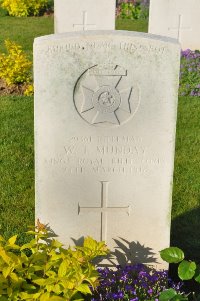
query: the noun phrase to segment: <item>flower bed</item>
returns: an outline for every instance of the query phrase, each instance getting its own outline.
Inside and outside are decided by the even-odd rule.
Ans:
[[[181,52],[181,59],[180,80],[180,85],[179,94],[182,96],[188,96],[186,95],[195,96],[200,96],[200,51],[193,51],[189,49],[188,49]]]
[[[168,277],[168,271],[157,271],[142,264],[137,264],[133,265],[129,265],[124,267],[118,266],[116,270],[114,271],[111,269],[106,268],[102,269],[98,269],[100,276],[100,284],[97,289],[93,290],[93,296],[90,301],[110,301],[114,300],[135,301],[143,301],[152,300],[158,301],[160,293],[169,288],[173,288],[177,293],[181,293],[181,288],[183,284],[181,282],[176,284],[170,279]]]

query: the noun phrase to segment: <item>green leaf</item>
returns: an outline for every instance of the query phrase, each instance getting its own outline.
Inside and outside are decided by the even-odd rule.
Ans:
[[[33,294],[29,294],[25,292],[21,292],[23,293],[20,293],[20,298],[21,296],[22,300],[27,300],[28,299],[32,301],[33,300],[35,300],[40,297],[41,293],[40,292],[38,293]]]
[[[32,280],[32,282],[40,286],[45,286],[53,284],[56,282],[56,279],[51,278],[43,279],[45,278],[40,278],[38,279]]]
[[[57,296],[53,296],[47,300],[52,301],[66,301],[66,298],[64,298]]]
[[[14,272],[10,273],[10,275],[11,279],[15,282],[18,282],[19,280],[18,276],[16,275],[18,274],[16,274]]]
[[[169,289],[162,292],[161,293],[159,297],[159,301],[188,301],[188,297],[185,297],[187,296],[181,294],[177,294],[175,290],[173,289]]]
[[[26,233],[31,235],[35,235],[34,236],[38,234],[38,232],[34,231],[30,231],[32,230],[26,232]]]
[[[78,291],[84,294],[84,295],[88,294],[92,294],[90,289],[88,285],[86,284],[81,284],[77,287],[77,291]]]
[[[13,292],[13,291],[12,287],[8,287],[7,289],[7,293],[9,297],[11,297]]]
[[[36,286],[32,285],[34,284],[23,283],[22,286],[23,289],[27,291],[33,290],[36,289]]]
[[[196,265],[195,262],[191,262],[184,260],[180,263],[180,264],[178,268],[178,274],[181,280],[188,280],[192,279],[195,274],[196,269]]]
[[[17,235],[13,236],[8,240],[9,245],[11,245],[11,246],[15,244],[17,237]]]
[[[20,249],[21,251],[25,249],[30,249],[34,247],[35,245],[35,240],[30,241],[32,242],[22,245],[22,247]]]
[[[67,269],[67,265],[66,261],[64,261],[60,264],[58,272],[58,277],[64,277],[66,275]]]
[[[195,273],[195,277],[194,275],[195,278],[194,278],[196,282],[200,283],[200,265],[199,267],[198,265]]]
[[[188,301],[189,300],[188,297],[185,296],[180,294],[178,294],[172,298],[171,301]]]
[[[174,298],[177,294],[175,290],[173,289],[169,289],[164,291],[160,294],[159,299],[159,301],[168,301],[173,299],[173,296]]]
[[[40,296],[40,301],[45,301],[49,300],[50,294],[51,293],[47,292],[43,294]]]
[[[44,269],[42,266],[34,265],[36,266],[32,266],[29,270],[30,272],[32,269],[32,272],[41,271]]]
[[[42,286],[46,285],[46,279],[40,278],[41,279],[32,280],[33,282],[34,283],[40,286]]]
[[[63,244],[56,240],[52,240],[51,245],[51,247],[58,248],[62,247],[63,245]]]
[[[10,273],[11,272],[13,268],[10,266],[8,266],[2,269],[4,270],[2,271],[3,273],[3,275],[6,279]]]
[[[3,248],[0,248],[0,255],[4,261],[8,264],[9,264],[11,259],[10,258],[7,254]]]
[[[52,291],[56,293],[58,295],[62,293],[63,291],[63,286],[62,286],[59,284],[54,284],[56,285],[52,286]]]
[[[184,254],[182,250],[176,247],[170,247],[165,249],[161,251],[160,250],[160,255],[163,260],[169,263],[177,263],[181,262],[184,258]]]

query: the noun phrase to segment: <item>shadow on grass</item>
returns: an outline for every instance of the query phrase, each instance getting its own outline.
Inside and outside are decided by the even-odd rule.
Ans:
[[[200,263],[200,207],[197,208],[192,210],[176,218],[172,221],[171,230],[171,246],[175,246],[181,248],[185,253],[187,259],[194,260],[199,263]]]
[[[195,262],[200,264],[200,207],[192,210],[176,218],[172,221],[171,232],[171,246],[175,246],[180,248],[184,251],[186,259],[190,260],[194,260]],[[184,289],[187,293],[193,291],[199,294],[200,292],[200,284],[196,283],[196,282],[192,280],[190,281],[185,281]],[[177,271],[178,265],[172,264],[170,266],[170,275],[174,280],[178,280]]]

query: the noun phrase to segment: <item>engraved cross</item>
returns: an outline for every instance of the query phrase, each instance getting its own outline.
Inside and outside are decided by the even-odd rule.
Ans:
[[[83,11],[83,19],[82,24],[73,24],[73,26],[74,28],[78,26],[81,27],[81,28],[83,31],[88,30],[88,26],[94,26],[92,27],[96,28],[96,25],[94,24],[87,24],[87,11]]]
[[[177,38],[179,42],[181,39],[181,31],[184,30],[191,30],[191,27],[183,27],[182,24],[182,15],[179,15],[178,24],[178,26],[176,27],[169,27],[168,30],[176,30],[177,32]]]
[[[131,209],[130,205],[125,207],[109,207],[107,206],[108,200],[108,190],[109,182],[105,181],[101,181],[101,206],[99,207],[80,207],[79,203],[78,206],[78,214],[82,213],[87,212],[101,213],[101,229],[100,238],[102,241],[106,241],[107,233],[107,213],[110,212],[124,212],[130,215],[130,209]]]

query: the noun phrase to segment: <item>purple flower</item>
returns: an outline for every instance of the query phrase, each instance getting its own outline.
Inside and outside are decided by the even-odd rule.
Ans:
[[[134,265],[128,265],[124,267],[118,266],[115,271],[107,268],[103,269],[98,269],[100,276],[100,284],[95,290],[91,289],[93,292],[92,301],[112,301],[114,300],[119,301],[126,300],[143,301],[154,300],[156,301],[160,293],[168,287],[168,279],[169,281],[169,287],[174,288],[179,294],[181,286],[182,285],[173,283],[168,277],[167,271],[156,271],[155,269],[147,267],[141,264]]]
[[[189,49],[188,49],[181,51],[181,58],[180,79],[180,88],[179,92],[181,96],[184,96],[188,95],[193,96],[199,96],[200,82],[200,71],[199,73],[200,67],[200,51],[193,51]]]

